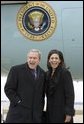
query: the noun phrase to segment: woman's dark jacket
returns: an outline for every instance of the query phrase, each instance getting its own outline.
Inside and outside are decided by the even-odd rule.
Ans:
[[[46,74],[46,87],[47,103],[47,119],[48,123],[64,123],[65,114],[66,115],[71,115],[73,118],[74,112],[74,90],[72,78],[70,73],[67,69],[62,67],[58,67],[55,72],[53,76],[51,78],[51,71],[48,71]]]

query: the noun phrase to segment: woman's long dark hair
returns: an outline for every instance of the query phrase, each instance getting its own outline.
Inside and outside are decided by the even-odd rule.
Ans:
[[[57,54],[59,57],[61,61],[59,65],[59,66],[64,67],[66,67],[65,64],[63,55],[61,51],[54,49],[50,51],[48,55],[47,62],[47,67],[50,71],[52,69],[51,64],[50,66],[49,60],[52,54]]]
[[[51,50],[48,55],[47,62],[47,67],[49,71],[47,72],[46,79],[47,83],[48,82],[46,86],[46,91],[49,95],[53,95],[54,92],[56,88],[56,85],[59,83],[61,71],[61,67],[64,68],[65,68],[64,58],[62,52],[58,50],[54,49],[55,50]],[[61,61],[58,67],[58,69],[57,67],[52,77],[51,76],[52,70],[51,63],[50,65],[49,60],[52,54],[57,54],[59,57]]]

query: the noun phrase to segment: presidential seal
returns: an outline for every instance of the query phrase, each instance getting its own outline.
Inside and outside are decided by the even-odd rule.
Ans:
[[[34,41],[41,41],[46,39],[50,37],[54,32],[57,24],[57,20],[56,15],[54,11],[51,6],[46,3],[42,1],[31,1],[33,2],[28,2],[26,5],[22,6],[17,15],[17,26],[19,30],[21,33],[22,34],[27,38]]]

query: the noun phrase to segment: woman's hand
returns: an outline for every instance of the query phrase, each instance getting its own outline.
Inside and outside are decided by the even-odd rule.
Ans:
[[[64,123],[65,122],[66,123],[71,121],[71,116],[70,115],[66,115]]]

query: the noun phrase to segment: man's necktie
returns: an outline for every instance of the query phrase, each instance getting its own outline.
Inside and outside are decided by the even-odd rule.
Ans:
[[[37,71],[38,70],[34,69],[31,71],[33,75],[35,80],[37,79]]]
[[[38,71],[34,70],[34,78],[37,79],[37,72]]]

